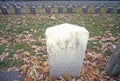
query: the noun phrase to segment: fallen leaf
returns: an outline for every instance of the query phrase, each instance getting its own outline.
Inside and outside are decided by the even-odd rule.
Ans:
[[[66,81],[70,81],[72,79],[72,75],[67,73],[63,74],[62,76],[65,80]]]
[[[27,73],[27,72],[29,65],[25,64],[21,66],[20,69],[21,74]]]
[[[24,56],[30,56],[30,52],[26,51],[22,53]]]
[[[31,77],[27,77],[23,80],[26,81],[33,81]]]
[[[8,68],[7,72],[12,71],[19,71],[20,69],[16,67],[11,67],[13,68]]]
[[[57,18],[54,16],[49,17],[53,20],[55,20]]]
[[[43,61],[42,64],[43,66],[47,66],[48,65],[48,61]]]
[[[20,54],[14,54],[13,57],[15,59],[21,59],[22,57],[22,55]]]
[[[54,80],[50,77],[49,76],[47,81],[52,81]]]
[[[0,60],[2,61],[9,55],[8,52],[3,52],[0,56]]]
[[[100,72],[99,68],[96,68],[95,71],[95,73],[99,74]]]

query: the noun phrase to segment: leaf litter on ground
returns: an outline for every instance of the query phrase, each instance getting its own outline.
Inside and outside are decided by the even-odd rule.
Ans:
[[[56,16],[58,15],[40,15],[32,16],[32,17],[28,15],[23,15],[20,17],[19,18],[15,17],[10,17],[6,18],[8,23],[5,22],[1,23],[8,31],[4,30],[2,32],[3,37],[0,37],[0,45],[9,45],[6,47],[8,47],[12,44],[18,44],[22,42],[26,43],[27,41],[27,47],[28,47],[32,48],[29,50],[25,50],[21,48],[15,50],[17,51],[13,54],[12,60],[13,59],[19,59],[23,61],[23,65],[19,68],[13,66],[13,68],[9,68],[8,70],[21,70],[19,71],[23,74],[26,74],[26,79],[25,77],[24,81],[67,81],[117,81],[116,77],[115,79],[106,75],[104,68],[109,58],[109,56],[106,56],[106,51],[111,51],[111,53],[112,53],[118,41],[120,41],[119,35],[116,36],[116,37],[111,34],[112,32],[109,30],[105,30],[105,34],[90,37],[89,42],[95,43],[95,44],[99,42],[100,46],[96,46],[95,49],[101,51],[99,53],[90,49],[94,47],[87,48],[86,56],[84,60],[83,66],[81,70],[81,74],[80,77],[74,78],[76,77],[73,77],[69,74],[65,74],[61,75],[58,79],[54,79],[50,77],[49,72],[50,67],[49,67],[47,59],[48,59],[48,56],[46,52],[46,39],[43,37],[46,35],[43,35],[38,37],[37,33],[40,34],[40,32],[38,28],[40,24],[41,25],[44,27],[45,23],[47,27],[48,26],[51,26],[66,22],[68,22],[84,26],[88,25],[92,25],[108,28],[108,29],[112,26],[114,26],[118,24],[118,22],[117,21],[113,23],[104,23],[104,21],[100,20],[100,16],[107,21],[115,21],[115,19],[118,19],[114,16],[108,15],[95,15],[91,14],[86,16],[87,15],[82,14],[82,16],[80,15],[76,15],[76,17],[70,16],[66,14],[67,15]],[[30,29],[28,30],[24,30],[23,32],[19,33],[16,34],[16,29],[20,27],[21,26],[28,28]],[[7,56],[9,53],[9,49],[8,52],[4,51],[0,57],[1,61],[5,61],[4,60]],[[45,28],[41,28],[40,29],[43,34],[45,32]],[[92,18],[98,21],[98,23],[89,18],[91,18],[92,15]],[[12,33],[10,30],[11,28],[15,28]],[[37,36],[37,39],[34,37]],[[34,53],[35,55],[31,54]],[[46,22],[50,21],[49,22],[49,23]],[[79,23],[76,22],[80,21],[79,22]],[[65,17],[66,19],[63,18]],[[75,20],[78,19],[80,20]],[[10,38],[9,36],[10,34]]]

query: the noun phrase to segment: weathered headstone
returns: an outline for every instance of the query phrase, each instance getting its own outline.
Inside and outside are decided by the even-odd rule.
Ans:
[[[120,74],[120,41],[119,43],[115,49],[110,59],[105,68],[105,70],[109,76],[114,76],[118,74]]]
[[[67,13],[72,13],[72,6],[68,6],[67,9]]]
[[[8,10],[6,6],[1,6],[1,10],[2,14],[8,14]]]
[[[48,14],[52,13],[51,12],[51,8],[52,7],[48,6],[45,8],[45,12]]]
[[[120,14],[120,7],[117,8],[117,13]]]
[[[102,8],[104,8],[104,3],[101,3],[100,6]]]
[[[112,13],[113,9],[112,7],[108,7],[106,14],[107,13]]]
[[[9,10],[10,6],[7,2],[5,5]]]
[[[69,74],[75,77],[79,77],[80,75],[80,71],[83,64],[83,60],[85,56],[85,52],[86,48],[89,35],[89,33],[84,27],[80,27],[75,25],[64,23],[66,24],[60,24],[62,25],[55,26],[48,28],[47,27],[46,33],[46,37],[47,51],[49,58],[48,56],[48,60],[50,68],[50,76],[56,78],[60,76],[65,74]]]
[[[88,13],[88,7],[82,7],[82,12],[86,14]]]
[[[36,14],[36,7],[31,5],[30,7],[29,5],[30,10],[30,14]]]
[[[64,7],[60,6],[58,8],[58,13],[63,13],[63,8]]]
[[[15,5],[14,7],[14,11],[16,15],[20,15],[21,13],[21,7],[19,5]]]
[[[98,7],[100,5],[98,4],[94,4],[94,7]]]
[[[101,13],[100,12],[100,7],[95,7],[94,13],[97,14]]]

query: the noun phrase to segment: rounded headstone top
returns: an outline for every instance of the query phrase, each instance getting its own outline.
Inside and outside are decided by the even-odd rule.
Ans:
[[[56,31],[56,34],[61,34],[66,33],[75,32],[88,33],[86,34],[90,33],[83,27],[78,26],[76,25],[65,23],[63,24],[62,24],[55,26],[47,28],[46,33],[46,34],[53,33],[55,34]]]

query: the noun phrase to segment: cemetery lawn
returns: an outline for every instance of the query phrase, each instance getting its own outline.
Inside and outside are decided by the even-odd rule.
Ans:
[[[104,70],[105,64],[106,64],[116,45],[120,39],[120,15],[118,14],[106,14],[102,13],[98,15],[94,14],[40,14],[32,15],[28,14],[20,15],[4,15],[0,14],[0,71],[5,70],[19,70],[20,68],[21,73],[26,73],[28,74],[33,73],[33,75],[29,75],[32,77],[27,77],[25,81],[30,81],[30,79],[34,79],[43,80],[47,79],[48,81],[52,81],[53,79],[49,77],[49,68],[47,59],[48,59],[47,53],[46,50],[46,45],[45,32],[46,28],[64,23],[68,23],[77,25],[85,27],[89,32],[90,34],[89,40],[86,53],[86,57],[84,60],[84,64],[81,72],[81,76],[77,79],[81,79],[83,81],[96,81],[100,80],[105,81],[112,81],[117,79],[119,78],[111,78],[107,76]],[[71,75],[66,76],[62,75],[63,79],[70,81],[70,79],[75,79],[70,76]],[[37,76],[35,73],[36,70],[39,74]],[[46,77],[39,77],[43,75]]]

